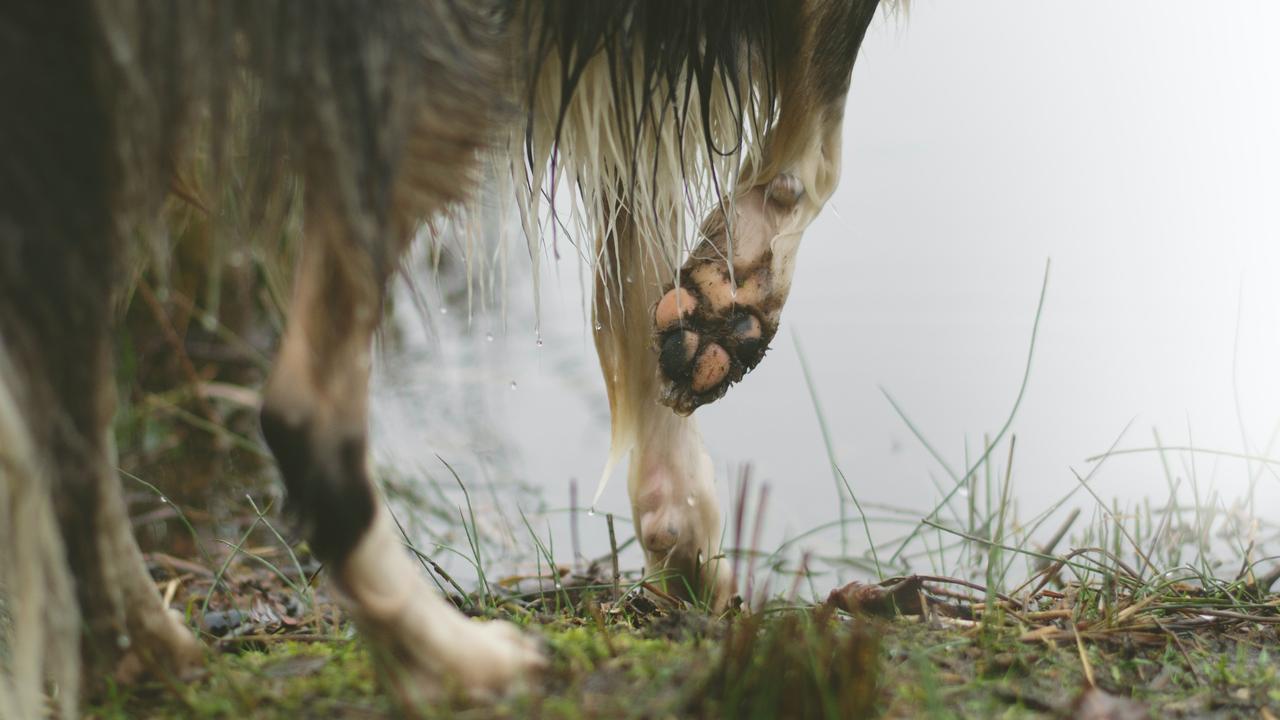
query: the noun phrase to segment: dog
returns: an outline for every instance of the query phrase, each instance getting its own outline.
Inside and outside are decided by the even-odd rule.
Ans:
[[[279,465],[291,507],[400,698],[412,706],[451,685],[482,696],[512,688],[545,663],[535,642],[506,623],[470,621],[431,589],[404,551],[367,472],[367,393],[372,343],[388,287],[417,228],[467,201],[487,153],[507,157],[524,224],[535,244],[558,191],[577,195],[571,222],[592,260],[594,335],[612,412],[610,467],[630,455],[628,488],[647,568],[678,572],[690,588],[722,606],[733,591],[719,549],[720,525],[710,462],[690,413],[721,396],[760,361],[777,329],[801,236],[836,187],[840,173],[841,121],[854,60],[880,0],[245,0],[166,2],[159,0],[11,0],[0,7],[0,591],[9,621],[0,642],[0,717],[38,717],[51,696],[53,715],[72,718],[96,678],[133,678],[149,671],[181,674],[201,662],[201,645],[163,605],[134,541],[114,466],[111,326],[139,238],[152,228],[177,166],[201,152],[225,178],[232,112],[251,118],[252,185],[268,193],[289,178],[302,185],[303,239],[285,333],[264,393],[261,432]]]

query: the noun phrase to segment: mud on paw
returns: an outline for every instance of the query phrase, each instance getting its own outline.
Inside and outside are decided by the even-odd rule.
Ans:
[[[653,309],[654,339],[663,386],[660,400],[680,414],[688,414],[701,405],[715,401],[761,361],[773,337],[788,290],[799,235],[807,221],[800,216],[806,191],[795,176],[784,173],[737,196],[731,206],[732,223],[726,222],[726,213],[717,209],[706,219],[701,229],[702,242],[681,269],[676,283],[666,289]]]
[[[778,326],[760,304],[768,298],[764,292],[769,271],[766,257],[753,268],[732,278],[724,260],[705,260],[681,271],[679,284],[667,290],[654,308],[655,348],[659,356],[659,367],[663,382],[661,401],[681,414],[689,414],[699,406],[716,400],[760,362]]]

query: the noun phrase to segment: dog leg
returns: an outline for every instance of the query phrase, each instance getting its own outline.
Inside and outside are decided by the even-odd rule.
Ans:
[[[616,227],[606,237],[595,288],[596,344],[611,406],[614,452],[631,449],[628,486],[635,530],[646,555],[646,573],[659,575],[673,594],[705,600],[716,609],[726,603],[732,591],[727,565],[720,558],[721,525],[712,465],[693,418],[676,415],[659,404],[658,360],[650,351],[650,309],[661,293],[661,278],[657,275],[649,244],[640,242],[626,213],[620,210]]]
[[[124,249],[129,228],[117,210],[129,172],[120,165],[117,128],[108,106],[116,97],[103,87],[95,58],[99,17],[80,5],[52,9],[34,5],[0,10],[0,26],[9,40],[0,44],[0,67],[24,67],[23,72],[7,73],[0,98],[0,270],[0,344],[6,390],[0,391],[0,444],[0,482],[20,519],[0,536],[18,532],[13,546],[0,542],[0,581],[6,594],[18,601],[9,609],[18,620],[36,625],[15,630],[18,640],[0,675],[14,674],[19,706],[50,677],[59,682],[54,703],[63,717],[78,716],[78,676],[87,678],[88,695],[113,680],[131,680],[145,673],[165,678],[181,677],[203,660],[201,648],[181,621],[168,612],[144,564],[132,532],[117,472],[112,427],[116,399],[111,330],[118,284],[125,274]],[[37,572],[27,564],[35,556],[49,565]],[[45,583],[43,588],[20,586],[24,580]],[[33,648],[31,639],[43,636],[45,644]]]
[[[697,246],[653,309],[651,318],[663,385],[661,401],[683,415],[720,397],[760,362],[777,330],[782,309],[789,292],[796,254],[803,232],[820,211],[836,187],[840,175],[842,121],[851,70],[865,30],[875,12],[878,0],[843,2],[808,0],[787,7],[774,32],[797,35],[792,51],[781,58],[778,74],[781,113],[764,139],[761,158],[743,168],[736,192],[703,222]]]
[[[262,417],[263,434],[280,464],[292,507],[307,524],[312,550],[325,562],[354,619],[369,640],[395,692],[411,708],[452,687],[477,695],[495,694],[507,689],[543,663],[534,642],[506,623],[470,621],[438,595],[409,556],[370,477],[367,462],[367,389],[373,333],[382,313],[386,277],[359,244],[347,242],[338,222],[320,210],[308,209],[308,243],[304,246],[284,341],[269,382]]]
[[[63,239],[34,233],[9,237],[8,247],[20,254],[15,268],[41,268],[29,279],[12,274],[0,305],[0,331],[11,365],[9,382],[24,421],[30,453],[21,471],[32,488],[43,486],[53,499],[64,562],[74,580],[75,613],[61,622],[81,622],[80,656],[91,694],[110,679],[127,683],[145,675],[181,678],[203,662],[202,650],[178,615],[168,612],[146,568],[132,531],[119,479],[111,424],[116,403],[110,335],[115,254],[110,240]],[[35,536],[18,542],[40,542]],[[67,688],[73,698],[77,688]]]

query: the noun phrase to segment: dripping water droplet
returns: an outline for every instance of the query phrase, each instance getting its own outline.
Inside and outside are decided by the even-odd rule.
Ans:
[[[544,343],[543,339],[539,336],[536,340],[535,344],[538,348],[543,347]]]
[[[515,380],[510,381],[510,389],[513,391],[517,389],[517,384]]]
[[[588,508],[587,513],[588,517],[593,517],[596,515],[596,511],[593,505],[592,507]]]
[[[487,342],[493,342],[494,340],[494,336],[492,332],[486,333],[485,338]]]

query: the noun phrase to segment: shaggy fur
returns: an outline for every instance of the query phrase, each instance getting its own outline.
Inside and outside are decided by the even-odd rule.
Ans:
[[[371,344],[390,280],[418,226],[465,200],[488,150],[507,156],[531,244],[574,242],[592,268],[598,348],[614,419],[609,468],[632,452],[629,489],[648,564],[673,568],[719,602],[731,591],[717,562],[719,523],[710,466],[692,420],[658,405],[659,399],[684,414],[720,395],[759,359],[732,330],[750,314],[760,354],[776,326],[799,236],[830,194],[838,175],[840,119],[853,60],[878,0],[737,1],[561,0],[312,0],[67,0],[10,0],[0,10],[0,618],[0,717],[39,717],[51,688],[54,714],[69,718],[104,677],[126,681],[150,671],[183,675],[202,655],[188,631],[162,607],[131,534],[116,472],[110,431],[115,402],[110,357],[114,308],[143,238],[164,245],[156,214],[176,171],[197,156],[210,158],[212,178],[260,189],[246,208],[212,208],[218,244],[229,244],[236,226],[279,226],[276,189],[301,183],[304,244],[294,282],[287,330],[264,396],[262,431],[281,467],[291,507],[384,665],[392,688],[410,707],[451,682],[479,694],[503,691],[543,662],[533,643],[503,623],[470,623],[431,591],[401,549],[367,471],[367,389]],[[689,338],[691,368],[658,369],[653,311],[665,289],[683,283],[702,298],[696,328],[665,337]],[[716,306],[722,287],[688,284],[708,262],[718,262],[732,297],[736,272],[755,267],[759,303]],[[231,162],[232,124],[246,130],[248,165]],[[577,211],[553,218],[556,193],[575,193]]]

